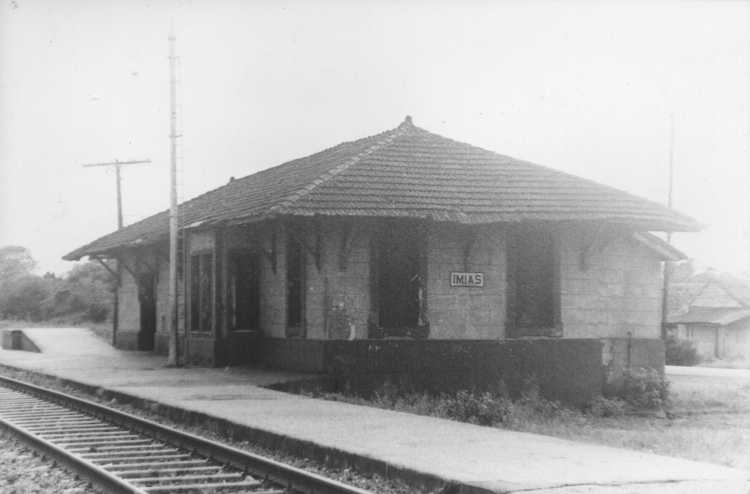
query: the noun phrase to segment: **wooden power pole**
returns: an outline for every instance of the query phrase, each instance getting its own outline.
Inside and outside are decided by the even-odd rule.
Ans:
[[[118,230],[122,229],[124,224],[123,220],[122,203],[121,178],[121,166],[151,163],[151,160],[140,160],[122,161],[116,160],[111,162],[84,164],[83,167],[114,167],[116,176],[116,191],[117,213],[117,222]],[[116,266],[117,277],[113,305],[113,321],[112,344],[116,345],[116,335],[119,328],[119,289],[121,281],[121,269],[119,261]]]
[[[84,164],[83,167],[109,167],[111,166],[115,168],[116,178],[116,188],[117,210],[117,219],[118,229],[122,229],[123,225],[122,200],[121,183],[121,166],[127,165],[151,163],[151,160],[140,160],[122,161],[116,160],[111,162]]]
[[[170,198],[169,221],[169,272],[168,295],[168,325],[169,343],[167,365],[179,366],[177,311],[177,244],[178,222],[177,187],[176,181],[177,173],[177,132],[176,87],[176,67],[175,38],[174,34],[170,32],[169,39],[170,94]]]
[[[671,265],[669,260],[664,261],[663,275],[662,306],[661,336],[664,341],[667,337],[667,328],[669,309],[669,298],[671,271]],[[672,209],[673,203],[674,162],[674,116],[670,113],[669,156],[668,195],[667,196],[667,206]],[[668,230],[666,239],[668,244],[671,244],[672,232]]]

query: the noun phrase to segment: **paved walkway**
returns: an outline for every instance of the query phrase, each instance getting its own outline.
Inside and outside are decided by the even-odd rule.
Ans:
[[[231,421],[362,457],[379,459],[405,470],[422,473],[461,483],[468,488],[461,492],[525,492],[562,494],[602,492],[618,494],[640,492],[697,492],[748,493],[748,473],[715,465],[559,439],[335,402],[312,399],[266,389],[259,386],[307,377],[301,374],[242,369],[169,369],[163,367],[163,357],[137,352],[123,352],[114,349],[84,329],[30,329],[25,332],[44,351],[39,354],[17,351],[0,350],[0,363],[30,370],[34,370],[223,418]]]
[[[713,378],[722,378],[750,380],[750,369],[719,368],[695,366],[688,367],[686,366],[666,366],[666,372],[668,375],[679,376],[689,376]]]

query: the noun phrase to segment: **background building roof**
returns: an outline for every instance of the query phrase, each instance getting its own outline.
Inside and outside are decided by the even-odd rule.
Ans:
[[[661,205],[604,185],[545,167],[499,154],[437,135],[415,126],[409,117],[397,128],[372,136],[338,145],[315,154],[288,162],[237,180],[185,202],[179,206],[180,227],[227,222],[249,222],[282,215],[308,216],[411,217],[471,224],[528,221],[603,221],[626,224],[643,231],[693,231],[700,228],[695,220]],[[64,259],[75,260],[87,255],[103,254],[121,247],[154,243],[167,235],[169,215],[164,211],[98,239],[66,255]]]
[[[691,307],[686,313],[670,317],[669,322],[675,324],[697,324],[726,325],[750,317],[750,309],[701,307]]]

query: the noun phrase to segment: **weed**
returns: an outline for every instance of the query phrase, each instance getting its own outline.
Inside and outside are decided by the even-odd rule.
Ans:
[[[665,360],[667,365],[694,366],[701,363],[701,359],[694,345],[691,341],[678,338],[670,334],[665,341]]]
[[[627,403],[619,398],[609,398],[602,396],[596,396],[589,404],[586,409],[589,414],[595,417],[621,417],[625,415],[627,407]]]
[[[670,403],[669,398],[669,383],[664,376],[654,369],[650,368],[640,368],[631,370],[625,373],[622,389],[617,393],[617,397],[623,400],[632,407],[639,410],[657,410],[668,408]]]

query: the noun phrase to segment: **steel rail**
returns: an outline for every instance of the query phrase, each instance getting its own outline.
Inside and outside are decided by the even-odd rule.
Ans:
[[[115,494],[147,494],[146,492],[113,475],[100,467],[61,448],[27,431],[23,428],[10,423],[0,417],[0,428],[7,430],[25,444],[44,456],[48,457],[65,466],[70,470],[91,481],[106,491]]]
[[[241,471],[251,473],[254,477],[267,479],[275,483],[305,494],[372,494],[371,492],[288,465],[278,461],[189,433],[177,430],[152,421],[81,398],[1,375],[0,382],[8,387],[57,403],[164,442],[170,446],[188,450],[219,463],[231,466]],[[130,493],[143,491],[134,491],[131,486],[129,491],[112,490],[117,493],[124,492]],[[71,455],[56,447],[67,457]],[[105,471],[108,477],[114,477]]]

